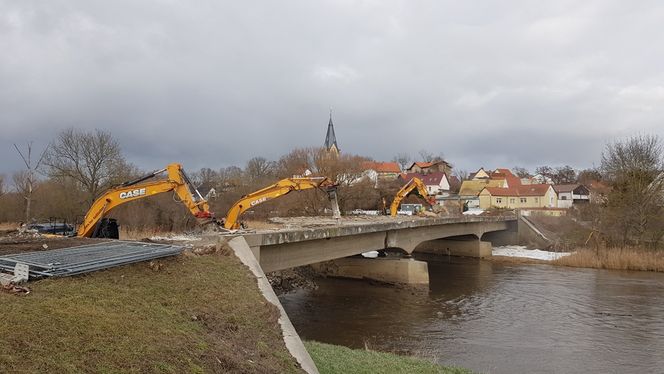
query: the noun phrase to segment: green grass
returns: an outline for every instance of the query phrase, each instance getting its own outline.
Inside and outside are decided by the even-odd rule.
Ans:
[[[157,266],[141,263],[83,276],[37,281],[28,284],[32,292],[24,297],[0,292],[0,373],[36,372],[165,373],[195,373],[212,372],[249,373],[253,372],[270,373],[301,372],[285,347],[277,321],[279,312],[261,296],[253,276],[235,257],[215,254],[204,256],[183,256],[159,261]]]
[[[360,374],[419,373],[469,374],[473,372],[466,369],[451,367],[444,367],[423,359],[401,356],[389,353],[385,353],[367,350],[356,350],[345,347],[314,342],[305,342],[305,345],[321,374]]]

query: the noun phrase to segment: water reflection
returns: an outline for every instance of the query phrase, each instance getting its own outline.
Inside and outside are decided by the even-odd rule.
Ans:
[[[354,347],[370,346],[375,348],[428,355],[445,364],[455,364],[483,372],[500,373],[529,372],[561,373],[590,372],[661,372],[664,364],[664,274],[563,268],[540,265],[506,265],[477,260],[448,257],[429,258],[430,288],[422,291],[376,286],[359,281],[332,279],[322,281],[318,290],[298,292],[280,297],[296,328],[304,338]]]

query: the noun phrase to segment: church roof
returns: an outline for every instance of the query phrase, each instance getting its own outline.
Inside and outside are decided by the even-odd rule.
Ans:
[[[324,145],[326,149],[331,150],[334,146],[338,151],[338,147],[334,130],[331,112],[325,141]]]

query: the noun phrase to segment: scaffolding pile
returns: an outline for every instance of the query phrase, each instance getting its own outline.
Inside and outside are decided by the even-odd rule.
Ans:
[[[20,253],[0,257],[0,271],[14,272],[17,266],[27,265],[29,269],[29,278],[58,277],[71,276],[138,262],[177,255],[183,251],[183,247],[167,244],[161,244],[121,241],[113,241],[101,243],[53,250]]]

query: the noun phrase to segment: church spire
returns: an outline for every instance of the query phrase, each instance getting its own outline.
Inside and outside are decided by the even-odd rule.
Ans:
[[[330,114],[327,132],[325,141],[324,145],[327,150],[333,152],[338,153],[339,151],[334,130],[334,127],[332,119],[332,110],[330,107]]]

